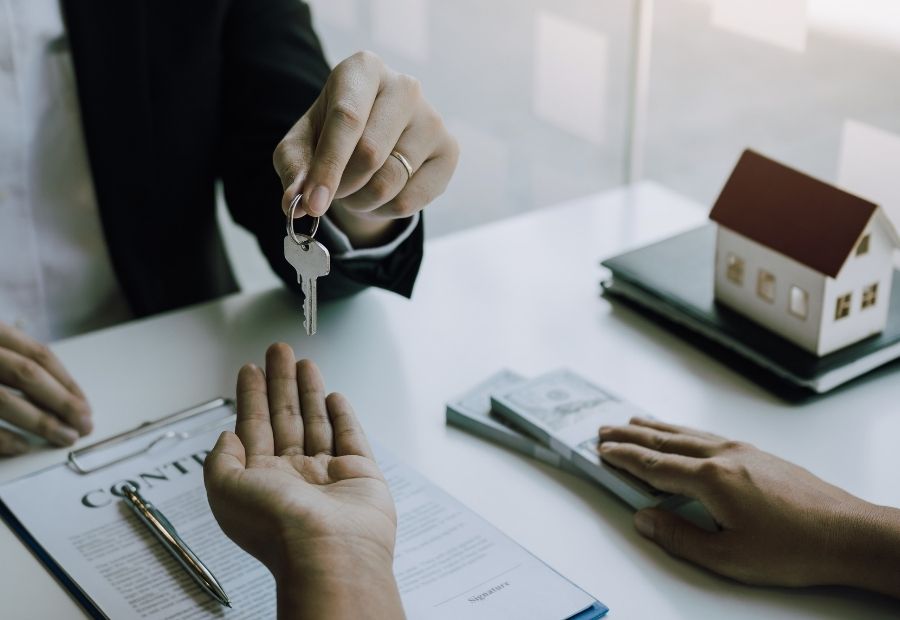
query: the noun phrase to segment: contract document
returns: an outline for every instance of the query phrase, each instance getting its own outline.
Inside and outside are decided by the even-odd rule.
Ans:
[[[209,618],[266,619],[276,618],[275,582],[266,568],[225,537],[211,513],[204,490],[202,464],[220,432],[235,427],[230,403],[221,402],[193,415],[123,440],[81,456],[77,460],[28,475],[0,487],[0,508],[6,521],[93,618],[194,619]],[[508,537],[386,451],[375,447],[377,460],[388,481],[397,509],[399,520],[394,569],[408,619],[514,618],[539,620],[599,618],[607,608],[533,556]],[[216,576],[232,601],[233,609],[224,608],[204,593],[122,502],[119,489],[125,481],[133,485],[170,520],[184,540]]]

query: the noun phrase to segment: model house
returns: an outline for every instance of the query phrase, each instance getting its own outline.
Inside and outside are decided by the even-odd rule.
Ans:
[[[812,353],[822,356],[882,331],[887,321],[893,275],[893,252],[900,244],[897,233],[880,207],[749,150],[744,152],[709,216],[718,224],[715,273],[715,299]]]

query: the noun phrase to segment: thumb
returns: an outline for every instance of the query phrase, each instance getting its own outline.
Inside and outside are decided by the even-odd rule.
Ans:
[[[204,461],[204,481],[208,490],[212,487],[216,487],[228,478],[245,469],[246,465],[246,454],[245,449],[239,437],[230,431],[222,432],[215,445]]]
[[[716,570],[722,557],[721,548],[722,537],[719,533],[705,530],[691,523],[679,515],[659,509],[644,509],[635,513],[634,518],[635,527],[641,535],[653,541],[673,556],[685,559],[699,565]]]
[[[282,210],[287,215],[292,201],[300,192],[309,170],[311,162],[314,157],[317,133],[311,120],[314,110],[310,109],[288,132],[277,146],[273,154],[273,166],[280,179],[284,192],[282,198]],[[295,212],[298,217],[305,214],[302,205],[302,200]]]

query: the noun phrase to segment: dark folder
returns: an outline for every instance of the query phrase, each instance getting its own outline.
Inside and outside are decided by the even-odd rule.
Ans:
[[[783,388],[786,384],[810,393],[823,393],[900,357],[900,273],[894,272],[891,303],[887,326],[883,332],[823,357],[817,357],[752,321],[714,301],[715,226],[710,224],[604,261],[603,265],[612,272],[612,278],[603,283],[605,294],[625,300],[665,320],[715,343],[712,353],[723,348],[763,370]],[[764,381],[770,389],[774,385]]]

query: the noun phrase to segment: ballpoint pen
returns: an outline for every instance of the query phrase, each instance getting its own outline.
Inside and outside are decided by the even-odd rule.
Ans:
[[[219,583],[211,572],[193,552],[179,536],[176,530],[168,520],[154,505],[143,498],[134,486],[127,484],[121,487],[125,502],[137,516],[141,522],[145,524],[162,544],[178,561],[189,575],[208,593],[221,604],[230,608],[231,604],[226,594]]]

